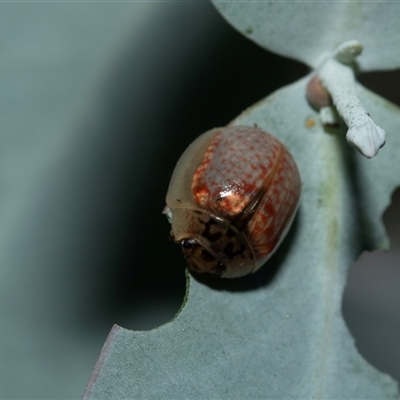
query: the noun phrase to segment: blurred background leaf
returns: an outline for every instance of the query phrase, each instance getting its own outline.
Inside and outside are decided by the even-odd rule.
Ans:
[[[327,0],[306,2],[300,1],[265,1],[261,2],[226,0],[222,1],[213,0],[214,4],[224,17],[243,34],[263,47],[275,53],[301,61],[313,68],[319,67],[323,59],[341,43],[351,40],[357,40],[363,45],[365,50],[357,60],[357,66],[360,71],[391,69],[400,67],[400,50],[398,44],[400,37],[400,28],[398,22],[398,18],[400,11],[400,2],[374,1],[357,1],[335,2]]]

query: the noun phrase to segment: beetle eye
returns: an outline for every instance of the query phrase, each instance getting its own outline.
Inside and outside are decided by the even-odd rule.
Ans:
[[[216,266],[215,272],[217,275],[221,275],[225,273],[227,268],[226,267],[224,264],[220,263]]]
[[[182,240],[181,244],[184,249],[192,249],[196,244],[197,243],[196,240],[192,239],[185,239],[183,240]]]

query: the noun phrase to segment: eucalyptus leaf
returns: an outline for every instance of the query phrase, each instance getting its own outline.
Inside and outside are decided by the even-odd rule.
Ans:
[[[263,47],[278,54],[299,60],[314,68],[318,67],[323,59],[341,43],[350,40],[358,40],[363,46],[365,50],[358,60],[359,70],[364,71],[390,69],[400,67],[400,49],[398,45],[400,38],[400,2],[372,1],[266,1],[258,2],[229,0],[225,1],[213,0],[215,6],[227,20],[243,34]]]
[[[300,207],[292,229],[274,258],[256,274],[235,280],[211,280],[188,276],[188,288],[184,305],[174,320],[150,332],[133,332],[115,325],[104,347],[84,395],[84,399],[129,398],[192,398],[335,398],[368,399],[399,398],[398,386],[390,377],[377,371],[359,355],[341,315],[341,301],[348,269],[363,248],[388,248],[388,240],[380,218],[390,199],[390,194],[399,182],[400,158],[396,156],[400,145],[400,109],[359,85],[357,89],[362,102],[377,122],[386,126],[391,145],[383,149],[380,158],[366,160],[344,142],[344,126],[328,131],[323,127],[316,112],[311,109],[305,98],[305,89],[309,76],[299,81],[276,92],[249,109],[232,122],[238,125],[257,125],[280,138],[293,154],[301,173],[303,185]]]

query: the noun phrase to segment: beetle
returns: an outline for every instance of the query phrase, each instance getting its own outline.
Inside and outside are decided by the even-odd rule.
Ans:
[[[181,156],[172,175],[166,198],[166,207],[164,211],[171,223],[171,238],[180,245],[191,270],[201,273],[205,272],[219,275],[225,278],[235,278],[255,272],[270,258],[287,233],[298,208],[301,189],[301,183],[299,171],[293,158],[285,146],[275,137],[257,127],[239,126],[229,126],[210,130],[198,137]]]

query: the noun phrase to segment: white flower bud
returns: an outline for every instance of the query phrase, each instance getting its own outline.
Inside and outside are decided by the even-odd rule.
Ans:
[[[384,130],[377,126],[362,106],[356,94],[356,83],[353,69],[349,65],[342,63],[346,60],[346,63],[352,62],[357,55],[361,53],[362,45],[355,41],[350,41],[339,46],[336,52],[323,64],[318,73],[322,84],[329,93],[338,112],[348,126],[347,141],[359,151],[363,155],[368,158],[374,157],[385,143],[385,134]]]

